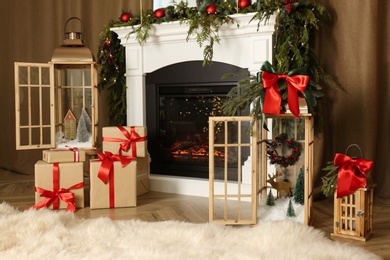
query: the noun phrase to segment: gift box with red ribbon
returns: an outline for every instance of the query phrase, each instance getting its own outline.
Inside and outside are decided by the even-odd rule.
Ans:
[[[58,149],[44,150],[43,151],[43,157],[42,157],[44,161],[49,163],[62,162],[84,162],[86,159],[86,152],[77,148],[56,148]]]
[[[58,209],[65,209],[68,211],[74,212],[76,208],[84,208],[84,187],[83,166],[83,162],[65,163],[48,163],[41,160],[35,164],[35,205],[31,207],[37,209],[47,207],[45,208]]]
[[[128,156],[121,156],[107,151],[104,153],[98,153],[99,159],[90,161],[90,209],[108,208],[129,207],[133,207],[137,205],[137,162],[136,158]]]
[[[147,131],[146,127],[142,126],[117,126],[113,127],[103,127],[102,132],[102,152],[108,151],[114,154],[119,154],[124,156],[141,157],[146,157],[148,153],[147,152]]]

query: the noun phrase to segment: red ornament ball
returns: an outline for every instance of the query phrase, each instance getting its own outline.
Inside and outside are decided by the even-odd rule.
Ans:
[[[127,22],[133,17],[131,13],[127,12],[125,12],[121,14],[120,18],[121,22],[125,22],[123,23]]]
[[[158,8],[160,9],[156,9],[154,12],[154,16],[157,18],[161,18],[165,16],[165,9],[163,8]]]
[[[251,3],[251,0],[239,0],[238,3],[238,7],[241,9],[248,7]]]
[[[214,14],[216,13],[217,5],[215,4],[209,4],[206,8],[206,12],[209,14]]]

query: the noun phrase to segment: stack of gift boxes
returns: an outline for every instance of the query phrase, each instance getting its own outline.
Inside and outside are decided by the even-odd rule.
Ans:
[[[85,151],[74,148],[68,148],[48,150],[43,150],[43,160],[38,161],[35,165],[35,205],[31,208],[41,208],[64,209],[74,212],[76,208],[84,208],[84,163],[89,162],[89,205],[91,209],[126,207],[133,207],[137,205],[137,196],[149,191],[149,156],[147,152],[147,136],[145,127],[129,126],[123,127],[103,127],[102,153],[98,152],[96,159],[88,159]]]

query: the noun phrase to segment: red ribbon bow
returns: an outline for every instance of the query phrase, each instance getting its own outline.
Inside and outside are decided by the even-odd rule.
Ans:
[[[117,154],[114,155],[110,152],[106,151],[103,155],[103,153],[98,153],[99,160],[102,161],[101,165],[99,169],[98,178],[102,180],[105,184],[109,183],[109,198],[110,208],[114,208],[115,207],[114,176],[114,161],[119,161],[121,162],[121,166],[124,167],[128,165],[131,161],[135,160],[135,158],[134,157],[126,156],[121,156]]]
[[[102,161],[99,171],[98,176],[106,185],[108,181],[111,174],[112,176],[113,170],[113,165],[114,161],[120,161],[123,168],[124,167],[126,166],[132,161],[136,159],[134,157],[126,156],[121,156],[117,154],[115,154],[115,155],[110,152],[106,151],[105,153],[97,153],[98,156],[100,161]]]
[[[117,126],[122,133],[126,138],[126,139],[117,138],[103,137],[103,141],[112,142],[121,142],[118,152],[118,154],[122,151],[123,151],[127,152],[130,148],[131,146],[132,150],[132,156],[137,158],[136,142],[140,142],[145,141],[147,140],[147,136],[140,137],[137,133],[136,133],[134,125],[130,127],[130,133],[122,126]]]
[[[369,160],[361,159],[363,158],[354,159],[348,156],[343,154],[337,153],[334,158],[334,165],[340,168],[338,173],[337,192],[337,199],[347,195],[354,193],[358,189],[366,186],[366,178],[365,173],[371,170],[373,166],[373,162]]]
[[[280,109],[282,98],[279,90],[278,79],[285,79],[288,87],[288,104],[290,110],[294,116],[299,117],[299,112],[298,91],[303,93],[304,92],[309,81],[309,76],[303,75],[296,75],[288,76],[284,74],[274,74],[263,70],[262,75],[263,86],[266,90],[264,101],[263,111],[262,112],[266,114],[280,114]]]
[[[66,145],[65,144],[65,148],[69,150],[74,152],[74,162],[80,162],[80,158],[79,149],[77,147],[73,147],[73,148]]]
[[[59,209],[59,199],[67,203],[66,211],[75,212],[76,206],[74,200],[74,193],[69,191],[71,190],[85,187],[83,181],[68,188],[59,188],[59,167],[58,163],[53,163],[53,192],[39,187],[34,188],[35,192],[39,192],[41,193],[40,197],[45,197],[46,199],[34,205],[29,208],[41,209],[39,208],[47,207],[53,204],[53,209]]]

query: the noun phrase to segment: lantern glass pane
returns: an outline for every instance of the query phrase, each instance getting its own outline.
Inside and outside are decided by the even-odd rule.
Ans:
[[[42,67],[41,70],[41,84],[44,85],[50,86],[50,68]]]
[[[85,91],[85,105],[84,107],[87,113],[91,116],[92,114],[92,89],[86,88]]]
[[[40,83],[40,68],[38,67],[30,67],[30,84],[35,85],[39,85]]]
[[[24,85],[28,83],[28,67],[25,67],[19,66],[19,72],[18,70],[19,76],[19,84]]]
[[[32,137],[31,141],[31,145],[40,145],[41,143],[41,128],[32,128],[31,131],[31,137]]]
[[[83,77],[82,70],[76,69],[68,69],[67,72],[67,85],[70,86],[83,86]]]
[[[29,110],[28,99],[28,87],[20,87],[19,90],[19,94],[20,102],[19,107],[20,105],[20,114],[19,112],[20,120],[20,126],[24,126],[28,125]]]
[[[20,131],[20,145],[25,146],[25,145],[29,145],[29,129],[27,128],[21,128]]]
[[[50,126],[46,127],[43,127],[42,130],[42,144],[45,145],[49,145],[51,142],[51,131]]]
[[[50,109],[51,105],[50,94],[50,86],[48,87],[42,87],[42,112],[41,110],[42,118],[42,124],[45,125],[50,125]]]
[[[40,117],[40,98],[39,87],[32,87],[30,88],[31,94],[31,101],[30,99],[31,105],[30,109],[31,113],[31,118],[30,118],[32,126],[33,125],[39,125],[41,124]]]
[[[91,79],[91,70],[89,69],[85,69],[84,72],[84,86],[86,87],[90,87],[92,86]]]

